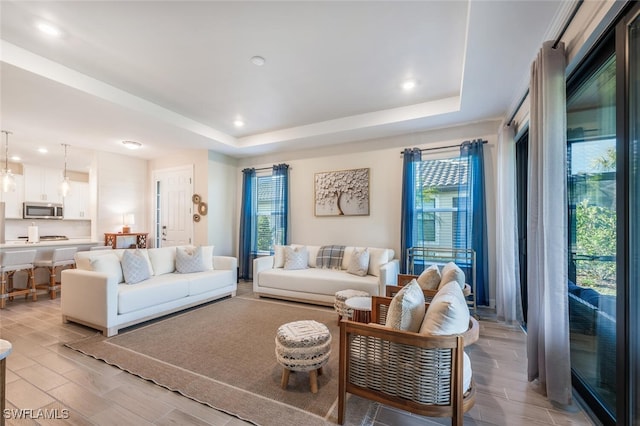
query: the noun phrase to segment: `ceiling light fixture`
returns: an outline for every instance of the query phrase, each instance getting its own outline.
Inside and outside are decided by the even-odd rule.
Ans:
[[[233,122],[234,126],[240,128],[238,127],[243,127],[245,123],[240,119],[235,119]]]
[[[61,31],[55,26],[49,23],[45,22],[40,22],[37,24],[37,28],[43,33],[51,37],[58,37],[61,35]]]
[[[15,178],[9,168],[8,163],[8,135],[13,133],[9,131],[3,130],[2,131],[5,135],[5,166],[2,172],[0,180],[3,193],[4,192],[11,192],[15,191],[16,187]]]
[[[69,145],[67,144],[61,144],[64,148],[64,166],[63,179],[61,183],[60,184],[60,192],[62,196],[62,197],[66,197],[68,195],[70,188],[70,184],[69,179],[67,175],[67,149]]]
[[[402,85],[402,89],[406,91],[408,91],[414,89],[416,85],[416,82],[413,80],[406,80]]]
[[[48,153],[48,152],[47,148],[41,147],[42,148],[38,148],[38,152],[42,154],[44,154]]]
[[[122,143],[125,147],[129,149],[134,150],[138,149],[142,147],[142,145],[140,142],[128,140],[124,140],[126,141],[122,141]]]
[[[12,157],[11,155],[11,160],[15,162],[21,161],[21,157],[17,155],[13,155]]]
[[[265,58],[264,58],[260,56],[252,56],[250,60],[254,65],[259,66],[263,66],[266,62]]]

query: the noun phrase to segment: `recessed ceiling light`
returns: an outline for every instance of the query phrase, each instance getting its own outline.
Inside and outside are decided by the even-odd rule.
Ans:
[[[44,154],[48,153],[48,152],[47,148],[41,147],[42,148],[38,148],[38,152],[42,154]]]
[[[413,80],[406,80],[402,85],[402,89],[408,91],[414,89],[416,85],[416,82]]]
[[[21,157],[17,155],[14,155],[11,157],[11,161],[20,161],[21,159]]]
[[[234,126],[237,127],[243,127],[245,123],[240,119],[237,119],[233,121]]]
[[[121,142],[127,148],[133,150],[138,149],[142,147],[142,145],[140,142],[127,140]]]
[[[250,59],[253,64],[257,66],[262,66],[264,65],[266,61],[263,57],[259,56],[254,56]]]
[[[43,33],[51,37],[58,37],[61,35],[61,31],[55,26],[49,23],[45,22],[40,22],[37,24],[37,28]]]

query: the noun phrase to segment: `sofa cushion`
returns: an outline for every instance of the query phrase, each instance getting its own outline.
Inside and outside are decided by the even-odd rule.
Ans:
[[[392,260],[394,256],[394,252],[392,249],[376,248],[369,248],[370,258],[369,265],[368,274],[378,277],[380,276],[380,267]]]
[[[317,266],[316,262],[317,258],[318,251],[319,251],[321,246],[314,246],[308,245],[306,246],[307,250],[309,259],[308,260],[308,266],[311,268],[316,268]]]
[[[324,269],[341,269],[342,261],[344,253],[345,246],[337,245],[327,245],[325,246],[321,246],[317,254],[316,259],[316,267]]]
[[[434,264],[429,267],[422,272],[417,279],[418,283],[423,290],[437,290],[441,281],[441,275],[438,266]]]
[[[151,277],[151,278],[135,285],[120,284],[118,287],[118,314],[124,314],[168,302],[174,301],[188,296],[189,289],[187,275],[182,275],[174,273]]]
[[[348,273],[353,274],[359,276],[366,276],[368,271],[369,261],[369,253],[367,248],[363,249],[358,249],[354,248],[354,251],[351,257],[347,271]]]
[[[189,296],[197,295],[222,288],[234,284],[233,273],[231,270],[216,270],[214,271],[207,271],[192,273],[184,277],[188,279],[188,291]]]
[[[426,313],[420,329],[420,334],[433,335],[450,335],[461,334],[468,330],[470,316],[468,307],[461,288],[457,282],[452,281],[440,288],[432,300]]]
[[[162,275],[167,273],[171,273],[175,271],[175,265],[176,251],[175,247],[164,247],[162,248],[154,248],[148,250],[148,254],[154,271],[154,275]]]
[[[291,291],[295,291],[300,293],[300,298],[304,300],[304,293],[320,294],[333,296],[338,291],[346,289],[351,289],[363,291],[373,295],[379,295],[378,284],[378,278],[368,275],[362,278],[343,271],[312,268],[302,270],[269,269],[259,273],[259,285],[263,287]]]
[[[180,273],[188,273],[201,272],[206,270],[203,258],[203,251],[201,247],[176,247],[176,271]]]
[[[452,281],[456,281],[459,285],[462,290],[465,285],[466,278],[464,273],[460,267],[453,262],[448,262],[443,268],[441,274],[441,281],[439,285],[439,289],[446,285]]]
[[[120,283],[124,282],[124,277],[123,272],[120,261],[116,255],[109,253],[109,254],[92,258],[91,257],[89,265],[86,269],[107,274],[107,275],[116,277],[116,282]]]
[[[424,293],[415,279],[403,287],[392,299],[387,313],[385,326],[399,330],[415,332],[419,331],[422,322],[425,314],[425,302]]]
[[[284,270],[292,270],[307,269],[308,265],[308,253],[305,247],[290,247],[288,246],[284,248],[285,257]]]
[[[147,260],[148,258],[143,255],[141,250],[127,250],[123,255],[121,262],[124,279],[127,284],[135,284],[148,279],[151,275]]]

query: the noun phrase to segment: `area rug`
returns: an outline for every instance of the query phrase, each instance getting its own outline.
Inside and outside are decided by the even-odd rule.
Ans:
[[[109,339],[98,335],[67,344],[70,348],[115,366],[173,391],[249,422],[261,425],[317,425],[335,423],[337,418],[339,328],[336,315],[332,310],[313,306],[258,299],[236,297],[208,304],[122,333]],[[310,393],[308,372],[291,374],[287,390],[280,387],[282,368],[275,360],[275,334],[278,327],[286,322],[312,319],[327,325],[332,335],[332,353],[329,361],[318,378],[318,393]],[[348,404],[347,424],[368,424],[375,406],[363,400],[353,397]]]

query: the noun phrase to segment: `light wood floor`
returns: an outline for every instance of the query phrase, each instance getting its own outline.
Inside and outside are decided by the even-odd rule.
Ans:
[[[21,298],[8,303],[8,307],[0,312],[0,337],[13,343],[13,353],[7,358],[7,409],[31,409],[30,419],[16,420],[5,414],[7,425],[34,425],[38,424],[65,425],[203,425],[232,426],[246,423],[129,374],[116,368],[66,348],[63,344],[95,333],[95,331],[78,325],[60,323],[60,299],[50,300],[43,294],[36,303],[26,302]],[[519,328],[506,326],[489,319],[480,320],[481,330],[480,341],[468,349],[478,390],[476,406],[465,416],[465,425],[594,425],[581,409],[571,413],[557,410],[526,380],[525,336]],[[428,419],[380,405],[368,423],[377,426],[450,424],[448,419]],[[251,283],[239,283],[239,295],[251,297]],[[53,414],[59,418],[47,420],[42,417]],[[288,425],[286,419],[277,419],[279,425]]]

